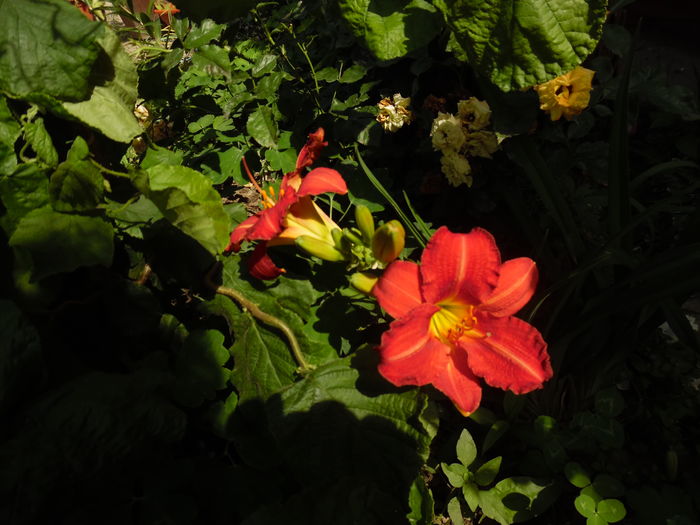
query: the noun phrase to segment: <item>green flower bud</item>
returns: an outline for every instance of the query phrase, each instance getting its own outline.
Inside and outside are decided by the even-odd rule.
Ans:
[[[355,205],[355,217],[357,225],[362,235],[362,239],[367,246],[370,245],[375,232],[374,219],[368,207],[364,205]]]
[[[405,231],[401,223],[396,220],[391,220],[377,229],[372,239],[372,250],[375,258],[381,262],[387,264],[396,259],[403,249],[405,245]]]
[[[344,255],[332,245],[317,238],[306,235],[301,235],[295,239],[296,245],[311,255],[312,255],[327,261],[337,262],[345,260]]]
[[[331,235],[333,239],[336,248],[341,249],[342,249],[343,245],[343,241],[342,230],[338,228],[335,228],[331,230]]]
[[[369,295],[380,277],[371,272],[355,272],[350,276],[349,280],[351,285],[356,289],[362,293]]]

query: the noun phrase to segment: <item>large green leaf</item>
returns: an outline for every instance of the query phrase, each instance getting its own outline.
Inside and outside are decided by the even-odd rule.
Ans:
[[[253,318],[250,314],[241,312],[240,306],[227,297],[218,297],[204,306],[205,311],[224,316],[235,337],[235,343],[231,349],[235,364],[231,379],[239,393],[242,402],[252,398],[266,399],[271,395],[290,385],[298,378],[296,372],[298,365],[292,355],[289,341],[278,329]],[[286,324],[294,333],[304,357],[312,365],[325,363],[337,356],[333,348],[319,338],[313,338],[314,332],[305,323],[311,316],[311,305],[318,299],[319,294],[308,281],[283,277],[277,279],[273,285],[262,289],[258,285],[242,275],[239,257],[230,257],[225,262],[223,274],[223,284],[238,291],[265,313],[273,316]]]
[[[88,161],[80,160],[78,161],[68,161],[61,163],[51,177],[49,185],[49,194],[53,208],[58,211],[68,212],[93,210],[102,202],[104,191],[104,180],[98,168]]]
[[[433,5],[423,0],[413,0],[408,3],[398,0],[339,0],[339,6],[342,14],[354,34],[381,60],[387,60],[403,56],[413,50],[426,45],[438,32],[442,26],[439,14]]]
[[[112,263],[113,249],[113,229],[111,225],[100,218],[68,214],[57,212],[46,206],[30,212],[21,219],[9,241],[10,246],[26,250],[29,254],[32,264],[32,279],[36,280],[58,273],[71,271],[79,267],[98,264],[108,266]]]
[[[34,327],[27,321],[14,303],[3,299],[0,303],[0,413],[11,402],[16,398],[21,390],[27,390],[30,386],[35,387],[42,375],[42,364],[41,346],[39,336]]]
[[[185,406],[197,407],[206,399],[213,399],[216,391],[225,387],[231,372],[223,366],[230,358],[229,351],[223,346],[224,335],[216,330],[196,330],[189,334],[177,355],[175,369],[176,374],[175,395],[176,399]]]
[[[21,165],[10,174],[0,177],[0,199],[6,211],[0,219],[0,224],[8,236],[12,233],[20,219],[30,212],[49,204],[47,171],[35,163]]]
[[[524,476],[517,476],[502,480],[488,491],[480,491],[479,496],[481,508],[486,516],[493,519],[503,525],[507,525],[531,519],[544,511],[555,501],[559,491],[558,486],[548,481],[540,480]]]
[[[278,127],[271,109],[266,106],[261,106],[249,115],[246,126],[247,132],[251,136],[262,146],[270,148],[276,148],[279,137]]]
[[[336,359],[319,367],[296,384],[269,400],[265,407],[271,431],[286,466],[294,475],[301,490],[285,501],[258,516],[249,523],[268,523],[272,514],[280,508],[290,509],[291,523],[400,523],[409,510],[406,499],[411,486],[428,455],[429,445],[436,431],[427,413],[427,398],[416,389],[409,389],[399,392],[379,376],[376,370],[376,361],[363,354],[354,358]],[[369,350],[369,357],[377,357],[373,351]]]
[[[582,62],[594,49],[601,35],[601,30],[606,14],[606,0],[571,0],[564,2],[544,2],[537,0],[435,0],[435,5],[444,13],[446,21],[466,53],[472,66],[503,90],[521,89],[544,82],[571,70]]]
[[[124,50],[117,35],[106,28],[102,35],[96,41],[101,47],[101,52],[90,77],[91,82],[95,84],[87,100],[76,102],[63,102],[63,108],[67,113],[101,132],[109,138],[119,142],[129,142],[134,137],[143,132],[133,113],[138,92],[137,88],[138,78],[135,65]]]
[[[6,0],[0,3],[0,91],[4,91],[15,97],[35,99],[47,96],[69,101],[83,100],[89,96],[92,65],[98,57],[99,47],[95,40],[104,31],[101,25],[89,21],[73,6],[63,0]]]
[[[134,183],[141,192],[153,202],[168,221],[183,232],[193,238],[213,254],[221,253],[228,243],[230,230],[230,220],[223,208],[220,195],[214,190],[209,179],[195,170],[181,166],[163,165],[156,165],[137,174],[134,178]]]
[[[53,144],[53,142],[44,124],[43,118],[39,117],[34,120],[25,124],[24,129],[24,137],[26,141],[35,152],[38,159],[45,164],[54,168],[58,163],[58,154]]]
[[[20,133],[21,126],[14,117],[7,103],[7,101],[4,97],[0,96],[0,144],[4,144],[9,146],[13,146]]]

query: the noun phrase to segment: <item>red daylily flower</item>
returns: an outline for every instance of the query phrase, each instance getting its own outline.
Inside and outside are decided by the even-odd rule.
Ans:
[[[538,277],[535,262],[528,258],[518,258],[501,263],[499,251],[491,234],[477,227],[467,234],[456,234],[441,226],[433,236],[424,250],[420,265],[405,261],[396,261],[390,264],[372,290],[383,309],[395,319],[381,338],[379,372],[394,385],[433,385],[447,396],[465,416],[474,412],[481,403],[480,377],[488,384],[520,394],[540,388],[553,375],[546,344],[537,330],[526,322],[512,316],[526,304],[534,293]]]
[[[267,246],[293,244],[295,239],[301,235],[309,235],[332,245],[334,244],[329,231],[339,227],[311,200],[312,196],[328,192],[343,194],[347,193],[347,186],[340,173],[333,169],[321,167],[313,169],[302,178],[301,172],[318,158],[321,150],[328,142],[323,142],[324,132],[321,127],[316,132],[310,134],[308,139],[298,156],[295,171],[284,175],[280,187],[279,196],[276,200],[273,188],[267,192],[261,189],[253,177],[244,159],[244,166],[252,183],[262,196],[264,209],[255,215],[250,217],[237,226],[232,233],[227,251],[238,251],[243,241],[265,241],[257,245],[248,263],[251,275],[261,279],[272,279],[283,273],[283,269],[277,267],[267,254]]]

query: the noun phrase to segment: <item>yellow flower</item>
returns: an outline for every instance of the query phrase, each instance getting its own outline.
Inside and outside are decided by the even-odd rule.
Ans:
[[[460,101],[458,103],[458,114],[469,130],[475,131],[480,130],[489,125],[491,113],[490,107],[486,101],[481,101],[474,97],[470,97],[469,99]]]
[[[579,114],[587,107],[590,100],[590,93],[592,86],[592,80],[595,72],[579,66],[573,70],[546,83],[534,86],[539,96],[541,109],[549,113],[552,121],[559,120],[562,115],[568,120]]]
[[[462,184],[466,184],[471,187],[473,178],[469,175],[471,171],[471,167],[467,159],[454,150],[444,149],[441,161],[441,169],[452,186],[456,187]]]
[[[437,117],[433,122],[431,132],[432,142],[434,149],[442,151],[449,150],[458,151],[464,144],[466,140],[466,135],[460,119],[450,114],[440,112]]]
[[[414,116],[412,112],[408,108],[411,102],[411,97],[405,98],[398,94],[394,94],[393,99],[387,98],[382,99],[377,105],[379,111],[376,119],[382,126],[385,131],[394,132],[401,128],[404,124],[408,124],[413,120]]]

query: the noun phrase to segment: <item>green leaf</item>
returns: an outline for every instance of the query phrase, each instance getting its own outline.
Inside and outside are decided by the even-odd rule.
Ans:
[[[21,126],[15,119],[7,103],[7,101],[4,97],[0,95],[0,144],[4,144],[10,147],[13,147],[16,140],[20,134]]]
[[[591,482],[591,480],[585,469],[578,463],[574,462],[568,462],[564,468],[565,475],[568,481],[576,487],[581,488],[588,486]]]
[[[460,524],[464,523],[464,519],[461,510],[461,506],[459,501],[457,497],[452,497],[448,503],[447,509],[449,518],[453,524]]]
[[[470,477],[470,473],[466,467],[460,463],[446,464],[448,463],[441,463],[441,468],[448,480],[448,481],[454,488],[461,488]]]
[[[220,437],[224,439],[231,439],[232,435],[232,427],[233,422],[232,417],[238,406],[238,396],[236,392],[231,392],[225,401],[218,401],[212,405],[208,413],[214,432]]]
[[[20,219],[30,212],[49,204],[47,171],[40,167],[35,163],[20,165],[12,174],[0,177],[0,199],[6,211],[5,215],[0,218],[0,224],[9,236],[13,231]]]
[[[79,267],[99,264],[105,266],[111,265],[114,247],[113,242],[113,227],[100,218],[66,214],[55,211],[48,207],[43,207],[29,213],[20,220],[15,231],[8,241],[11,246],[25,250],[30,254],[32,265],[32,279],[37,280],[53,274],[72,271]]]
[[[270,149],[265,152],[265,159],[269,161],[272,169],[276,171],[281,171],[285,173],[291,172],[295,169],[296,165],[297,154],[295,150],[291,149],[281,150],[283,151]]]
[[[410,511],[406,516],[408,520],[409,525],[432,525],[434,517],[434,501],[432,493],[421,476],[418,476],[411,485],[409,492],[408,502]]]
[[[48,190],[52,207],[57,211],[68,212],[93,210],[103,201],[104,189],[104,180],[98,168],[88,161],[68,161],[61,163],[51,177]]]
[[[188,34],[183,43],[185,49],[193,49],[204,45],[219,37],[226,25],[221,24],[216,24],[212,19],[204,19],[200,25],[195,25]]]
[[[88,145],[82,137],[78,136],[74,140],[71,147],[67,153],[66,160],[78,162],[79,161],[87,160],[90,154]]]
[[[235,365],[231,376],[240,396],[241,402],[257,398],[265,399],[283,388],[292,384],[296,376],[297,365],[291,356],[287,341],[260,327],[252,316],[245,314],[233,318],[233,331],[237,337],[231,349]]]
[[[485,486],[491,484],[495,479],[499,472],[502,459],[503,457],[499,456],[492,459],[480,466],[474,475],[474,481],[480,486]]]
[[[99,131],[109,138],[118,142],[127,143],[143,132],[133,113],[134,107],[138,93],[138,78],[135,65],[124,49],[118,36],[112,31],[105,29],[103,33],[97,40],[102,50],[89,79],[95,84],[88,99],[80,102],[64,102],[62,106],[65,111],[85,124]]]
[[[242,167],[242,159],[245,152],[239,148],[234,146],[224,151],[218,151],[217,153],[219,160],[219,170],[222,176],[231,177],[238,184],[243,186],[249,182],[246,175],[243,174]]]
[[[586,523],[586,525],[608,525],[608,522],[602,518],[602,517],[597,514],[587,518]]]
[[[462,493],[464,497],[467,504],[472,512],[476,512],[479,507],[480,503],[479,488],[475,483],[471,482],[466,482],[462,487]]]
[[[458,440],[456,447],[456,453],[459,460],[465,467],[469,467],[475,460],[477,455],[477,450],[476,445],[471,435],[467,429],[463,429]]]
[[[246,126],[248,134],[262,146],[270,148],[276,148],[278,139],[278,128],[271,109],[266,106],[260,106],[249,115]]]
[[[367,71],[365,67],[358,64],[354,64],[349,68],[344,71],[338,80],[341,83],[353,83],[358,81],[366,75]]]
[[[106,209],[106,213],[114,222],[117,229],[131,236],[139,239],[143,239],[143,235],[142,228],[152,224],[164,217],[155,204],[150,200],[141,194],[136,201],[125,204],[117,202],[109,201]]]
[[[614,523],[623,520],[626,515],[626,510],[624,504],[620,501],[616,499],[606,499],[599,502],[597,507],[597,511],[600,517],[610,523]]]
[[[100,50],[95,40],[104,30],[102,25],[89,21],[73,6],[62,0],[43,1],[21,0],[6,0],[0,4],[0,90],[9,93],[13,96],[31,100],[46,96],[68,101],[78,101],[87,98],[90,92],[90,73]]]
[[[176,381],[174,387],[174,393],[177,400],[182,404],[189,407],[198,407],[205,399],[213,399],[216,391],[225,387],[230,375],[230,371],[222,366],[231,358],[228,350],[223,346],[224,336],[219,330],[197,330],[190,333],[177,355],[175,367]]]
[[[488,450],[509,430],[510,426],[509,421],[502,420],[498,420],[491,425],[484,440],[484,443],[482,449],[482,454]]]
[[[41,345],[39,335],[36,330],[27,320],[14,303],[4,299],[0,299],[0,413],[30,387],[35,389],[43,375]]]
[[[600,496],[605,498],[620,497],[625,494],[625,488],[623,484],[611,475],[602,473],[596,476],[593,482],[593,487]]]
[[[625,404],[624,399],[616,387],[610,387],[597,392],[595,398],[595,408],[596,412],[602,415],[610,417],[615,417],[623,411]]]
[[[426,397],[415,388],[398,393],[376,372],[376,357],[373,351],[352,358],[336,359],[318,367],[303,379],[281,393],[278,404],[272,403],[267,407],[272,432],[283,445],[285,457],[294,468],[332,484],[337,476],[350,475],[381,486],[409,486],[418,474],[420,467],[428,457],[430,443],[434,435],[434,428],[425,425],[422,415],[428,406]],[[402,493],[404,506],[406,492]]]
[[[469,64],[504,91],[525,88],[548,81],[573,69],[581,63],[596,47],[606,15],[606,0],[572,0],[565,2],[542,2],[538,0],[495,0],[487,3],[477,0],[436,0],[435,5],[444,13],[446,22],[469,57]]]
[[[479,491],[480,505],[485,515],[497,521],[502,525],[507,525],[517,522],[529,520],[546,510],[556,499],[558,492],[557,486],[550,482],[522,476],[507,478],[501,481],[488,491]]]
[[[156,205],[165,218],[174,226],[197,241],[213,254],[221,253],[228,243],[230,231],[230,221],[223,208],[220,195],[214,190],[208,178],[195,170],[181,166],[157,165],[138,173],[134,178],[134,183],[138,189]]]
[[[575,499],[574,503],[576,510],[584,517],[590,518],[596,515],[596,503],[594,499],[587,495],[581,494]]]
[[[428,44],[441,28],[441,18],[434,6],[423,0],[413,0],[408,3],[397,0],[386,0],[380,3],[369,0],[339,0],[339,6],[342,14],[354,34],[381,60],[388,60],[403,56],[412,51]]]
[[[44,125],[43,118],[39,117],[33,121],[26,123],[24,127],[25,140],[26,140],[43,163],[54,168],[58,163],[58,155],[51,138]]]
[[[174,151],[152,144],[148,148],[144,157],[142,160],[140,165],[142,169],[147,169],[159,165],[181,166],[183,162],[183,153],[180,151]]]

